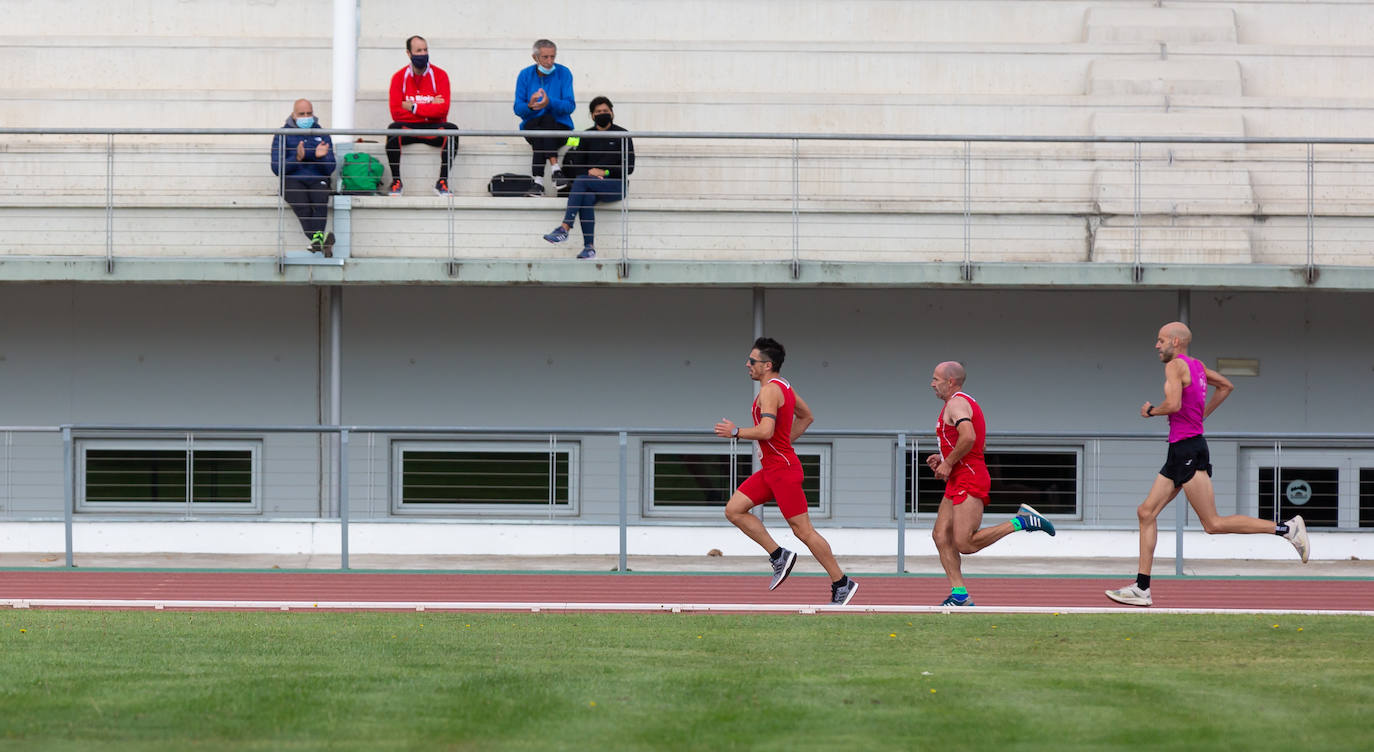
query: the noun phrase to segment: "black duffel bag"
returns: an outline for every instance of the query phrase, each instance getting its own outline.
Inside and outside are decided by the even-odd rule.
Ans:
[[[536,190],[536,185],[532,176],[512,173],[495,174],[488,183],[488,191],[493,196],[524,196]]]

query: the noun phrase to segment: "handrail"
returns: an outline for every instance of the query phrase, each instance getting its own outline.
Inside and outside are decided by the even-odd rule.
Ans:
[[[601,135],[611,138],[758,140],[785,142],[795,140],[1011,143],[1230,144],[1301,144],[1374,145],[1374,137],[1272,136],[1206,136],[1172,135],[1165,136],[1039,135],[907,134],[856,133],[652,131],[631,130],[627,131],[608,131]],[[9,135],[286,135],[302,134],[317,135],[384,136],[396,135],[397,130],[384,128],[316,129],[282,128],[119,128],[115,127],[37,128],[0,126],[0,136]],[[580,131],[564,131],[465,129],[460,128],[450,133],[461,136],[524,138],[531,135],[543,137],[564,137],[575,135]]]

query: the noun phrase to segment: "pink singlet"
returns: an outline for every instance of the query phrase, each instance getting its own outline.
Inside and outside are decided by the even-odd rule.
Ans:
[[[1187,365],[1191,376],[1191,383],[1184,387],[1182,391],[1180,409],[1176,412],[1168,415],[1169,431],[1168,442],[1172,443],[1188,438],[1204,435],[1203,417],[1207,396],[1207,382],[1205,365],[1199,360],[1180,354],[1175,356]]]

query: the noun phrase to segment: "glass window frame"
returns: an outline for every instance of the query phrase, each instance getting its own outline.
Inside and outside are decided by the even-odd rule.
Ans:
[[[262,511],[262,440],[258,438],[248,439],[198,439],[190,442],[177,438],[154,439],[78,438],[76,442],[74,492],[75,512],[85,514],[166,514],[185,515],[188,511],[201,515],[260,515]],[[157,451],[195,452],[200,451],[243,451],[250,455],[250,502],[210,502],[189,500],[158,502],[93,501],[87,499],[88,454],[90,450]],[[194,474],[191,486],[194,494]]]
[[[1038,509],[1044,516],[1057,522],[1075,522],[1084,520],[1084,487],[1086,471],[1084,459],[1086,453],[1084,443],[1049,444],[1041,442],[1024,444],[999,442],[985,446],[984,456],[1008,453],[1056,454],[1072,454],[1075,459],[1075,510],[1074,514],[1052,513]],[[909,465],[913,470],[913,479],[918,476],[927,456],[935,451],[931,442],[927,442],[925,449],[918,445],[915,453],[909,449],[905,452],[908,462],[920,463]],[[907,513],[909,518],[913,516],[934,519],[936,512],[920,512],[918,500]],[[907,502],[915,495],[909,482],[898,507],[893,512],[895,521],[898,509],[905,508]],[[904,478],[907,471],[904,467],[902,472]]]
[[[655,441],[647,440],[642,443],[642,515],[647,518],[723,519],[724,505],[705,505],[676,504],[669,506],[660,506],[655,499],[655,456],[659,454],[716,454],[727,457],[730,453],[729,444],[719,441]],[[816,506],[811,508],[809,513],[813,519],[828,519],[831,515],[831,497],[833,449],[831,443],[803,442],[793,446],[799,457],[817,457],[818,470]],[[736,443],[735,456],[753,458],[753,443],[740,441]],[[751,474],[751,469],[736,478],[736,488]],[[736,490],[728,489],[726,499]],[[777,506],[769,502],[774,510]]]
[[[459,517],[485,516],[563,518],[580,516],[581,441],[559,439],[553,445],[554,452],[567,455],[568,479],[568,501],[562,504],[480,503],[410,502],[404,500],[404,464],[406,451],[446,451],[480,453],[498,453],[521,452],[546,457],[550,454],[550,441],[533,440],[393,438],[391,442],[391,513],[396,516]]]

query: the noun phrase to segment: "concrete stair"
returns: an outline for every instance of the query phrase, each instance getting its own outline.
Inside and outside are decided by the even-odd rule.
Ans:
[[[1047,0],[966,2],[690,0],[664,5],[604,0],[596,13],[526,0],[394,4],[365,0],[361,6],[357,124],[382,128],[390,119],[385,100],[388,77],[405,62],[402,41],[415,31],[427,35],[437,63],[454,77],[453,121],[468,129],[501,130],[515,126],[509,94],[516,70],[528,63],[530,17],[543,19],[575,74],[581,101],[603,92],[615,99],[620,122],[637,131],[822,132],[1085,136],[1367,136],[1374,99],[1364,94],[1374,36],[1374,9],[1356,3],[1236,2],[1159,7],[1151,0],[1112,3]],[[47,1],[10,0],[0,38],[0,120],[10,127],[276,127],[298,95],[310,97],[329,126],[332,0],[280,4],[201,0],[171,8],[144,0],[70,0],[58,20]],[[1135,214],[1134,150],[1120,144],[974,144],[967,168],[961,143],[801,142],[797,151],[801,256],[819,259],[962,259],[966,207],[974,253],[1009,260],[1086,260],[1118,257],[1120,221]],[[790,142],[681,141],[640,137],[632,194],[631,236],[648,251],[717,259],[754,255],[791,257],[793,156]],[[267,137],[119,136],[113,163],[117,232],[150,253],[189,254],[188,227],[246,228],[213,252],[257,254],[277,243],[276,181],[267,169]],[[1164,144],[1142,147],[1140,210],[1161,254],[1174,242],[1197,245],[1203,257],[1235,258],[1249,236],[1258,260],[1294,254],[1287,221],[1306,214],[1305,155],[1276,147]],[[0,252],[42,249],[104,253],[105,137],[0,136],[0,210],[20,228]],[[528,148],[520,138],[465,138],[450,182],[459,195],[467,254],[531,253],[522,238],[548,231],[549,217],[484,195],[489,175],[528,169]],[[422,230],[402,247],[427,248],[432,237],[448,237],[448,206],[429,194],[438,166],[434,149],[408,147],[403,164],[405,199],[361,199],[354,215],[360,252],[368,254],[367,233],[385,239],[388,210]],[[1374,213],[1364,149],[1333,150],[1317,167],[1317,214],[1337,224]],[[358,147],[384,159],[379,138]],[[1324,228],[1340,246],[1342,229]],[[375,253],[397,253],[378,239]]]

